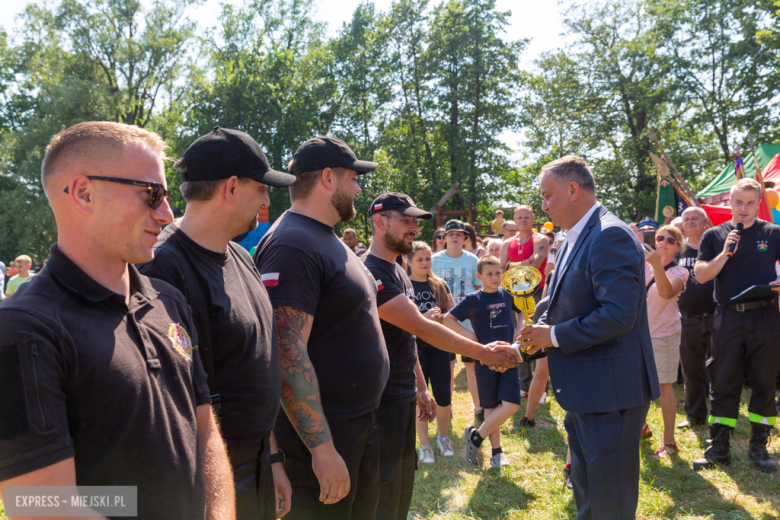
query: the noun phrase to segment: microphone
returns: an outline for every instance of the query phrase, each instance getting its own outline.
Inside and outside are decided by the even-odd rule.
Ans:
[[[728,246],[726,254],[729,258],[733,255],[736,244],[737,243],[734,243]],[[742,223],[738,223],[737,222],[736,229],[739,235],[740,234],[744,227]]]

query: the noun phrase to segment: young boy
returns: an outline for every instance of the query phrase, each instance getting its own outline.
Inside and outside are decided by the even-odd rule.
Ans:
[[[514,305],[514,298],[501,287],[502,270],[499,259],[491,255],[485,255],[478,261],[477,276],[482,283],[482,289],[468,295],[444,317],[443,322],[448,327],[466,337],[484,344],[499,340],[511,343],[518,332],[513,329],[512,312],[520,312]],[[509,460],[502,451],[500,437],[500,426],[520,409],[521,394],[518,370],[508,370],[500,374],[476,360],[475,367],[480,403],[485,411],[485,420],[478,430],[470,424],[466,429],[466,456],[469,461],[477,465],[481,443],[489,436],[492,447],[491,466],[496,469],[509,465]],[[457,322],[469,319],[475,332],[468,330]]]
[[[26,282],[33,276],[30,272],[30,268],[32,264],[31,258],[26,255],[21,255],[16,258],[15,263],[18,274],[10,278],[6,291],[6,296],[9,296],[18,290],[19,287],[22,283]]]

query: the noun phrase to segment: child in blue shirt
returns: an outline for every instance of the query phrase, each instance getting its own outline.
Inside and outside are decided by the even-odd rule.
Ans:
[[[478,261],[477,276],[482,283],[481,289],[464,297],[444,318],[442,323],[462,335],[482,344],[487,344],[496,341],[505,341],[511,344],[519,331],[514,330],[512,319],[512,312],[521,312],[514,306],[514,298],[501,287],[502,270],[499,260],[491,255],[485,255]],[[470,424],[466,429],[467,459],[473,463],[478,464],[477,456],[484,438],[489,437],[492,447],[491,466],[496,469],[510,464],[501,447],[500,426],[520,409],[521,393],[518,370],[508,370],[502,373],[493,370],[477,361],[475,367],[480,403],[485,411],[485,420],[478,430]],[[469,319],[475,332],[470,331],[457,322]]]

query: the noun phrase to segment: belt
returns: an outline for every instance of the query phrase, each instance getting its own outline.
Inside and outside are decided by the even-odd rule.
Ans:
[[[749,310],[753,310],[761,308],[767,307],[773,304],[774,300],[761,300],[742,303],[731,305],[725,305],[717,304],[720,306],[725,307],[736,310],[739,312],[744,312]]]
[[[712,312],[710,312],[702,314],[693,314],[682,312],[681,313],[682,315],[686,317],[699,318],[709,318],[712,314]]]

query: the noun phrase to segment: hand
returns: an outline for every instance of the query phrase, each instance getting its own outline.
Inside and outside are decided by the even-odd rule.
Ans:
[[[526,348],[529,343],[530,347],[525,351],[529,354],[533,354],[544,348],[554,347],[551,339],[550,326],[546,325],[537,325],[523,328],[518,339],[520,342],[528,341],[528,344],[519,346],[522,349]]]
[[[662,260],[660,254],[657,250],[651,250],[646,252],[645,257],[646,262],[655,268],[657,266],[662,266]]]
[[[291,503],[292,487],[281,463],[271,464],[273,476],[276,501],[276,518],[281,518],[290,511]]]
[[[733,253],[737,253],[736,252],[738,248],[738,244],[740,237],[739,231],[735,229],[730,232],[727,236],[722,253],[726,254],[728,247],[732,244],[736,244]]]
[[[441,322],[442,317],[441,313],[441,309],[438,307],[434,307],[423,314],[424,317],[431,320]]]
[[[336,503],[342,499],[349,493],[350,487],[350,477],[345,463],[334,447],[332,440],[315,448],[311,449],[313,470],[320,484],[321,492],[320,497],[320,501],[326,504],[332,504]]]
[[[780,292],[780,281],[774,281],[769,283],[770,286],[774,286],[772,290],[776,292]]]
[[[508,343],[500,341],[496,341],[485,346],[485,352],[480,360],[484,364],[488,366],[493,370],[503,372],[507,369],[515,368],[520,361],[515,350]]]
[[[426,389],[417,392],[417,404],[419,409],[418,416],[418,420],[426,422],[431,422],[435,419],[437,412],[437,406],[434,399],[431,396]]]

